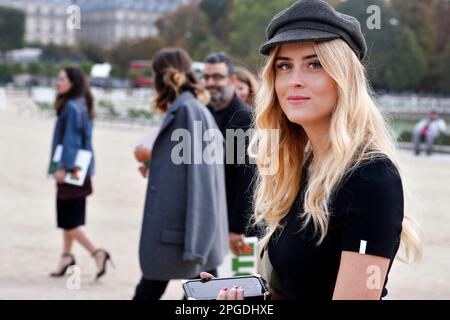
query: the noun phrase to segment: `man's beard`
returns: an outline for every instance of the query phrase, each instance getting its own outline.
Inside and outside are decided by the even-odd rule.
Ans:
[[[225,86],[221,87],[217,86],[211,86],[207,88],[207,90],[214,89],[216,89],[214,95],[212,94],[210,94],[211,98],[210,99],[210,103],[214,106],[222,103],[226,101],[227,99],[227,87]]]

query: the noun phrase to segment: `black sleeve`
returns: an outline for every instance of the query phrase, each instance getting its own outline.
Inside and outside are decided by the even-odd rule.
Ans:
[[[256,172],[256,166],[251,164],[250,163],[247,150],[249,145],[249,137],[247,134],[245,141],[235,141],[235,151],[236,161],[232,168],[234,185],[230,186],[234,194],[233,201],[229,210],[229,230],[234,233],[245,234],[249,236],[255,235],[250,227],[250,221],[253,211],[253,182]],[[232,124],[235,129],[239,129],[247,130],[251,127],[252,113],[246,110],[239,110],[233,117],[231,121]],[[245,152],[244,159],[238,159],[238,148],[242,148],[242,144],[245,144]]]
[[[345,184],[345,188],[349,195],[348,209],[344,217],[342,233],[342,250],[385,257],[390,259],[394,258],[399,245],[404,211],[403,191],[401,179],[397,170],[391,161],[386,158],[380,158],[363,164],[352,173]]]

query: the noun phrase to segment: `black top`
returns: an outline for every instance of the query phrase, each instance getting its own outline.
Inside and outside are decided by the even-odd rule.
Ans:
[[[228,141],[225,150],[225,155],[233,150],[234,154],[234,158],[226,159],[225,166],[225,174],[228,212],[229,226],[229,231],[240,234],[245,234],[249,236],[255,235],[254,229],[248,228],[250,219],[252,212],[252,204],[253,188],[252,184],[256,167],[250,164],[247,151],[249,141],[248,135],[244,142],[234,138],[234,143],[230,146],[232,140]],[[212,113],[221,131],[225,138],[227,129],[236,130],[241,129],[245,131],[251,128],[252,120],[252,110],[241,100],[235,94],[229,105],[222,110],[216,111],[210,105],[208,108]],[[242,148],[245,143],[245,159],[241,158],[242,150],[237,150]]]
[[[345,176],[330,202],[330,219],[328,233],[320,246],[316,246],[318,235],[314,235],[314,227],[311,221],[301,232],[302,219],[298,214],[303,211],[305,186],[307,182],[307,164],[303,172],[304,182],[289,213],[280,223],[286,227],[280,232],[276,232],[272,237],[268,247],[269,257],[279,281],[280,288],[283,299],[318,299],[331,300],[333,295],[340,263],[341,251],[350,251],[385,257],[391,259],[388,272],[392,266],[392,262],[399,248],[403,217],[403,192],[401,179],[393,163],[386,157],[364,162]],[[386,285],[387,276],[381,296],[387,295]]]

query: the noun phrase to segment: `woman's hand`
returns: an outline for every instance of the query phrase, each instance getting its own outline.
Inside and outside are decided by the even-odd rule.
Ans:
[[[143,165],[138,168],[138,169],[141,174],[144,178],[147,178],[148,177],[149,169],[144,165]]]
[[[144,163],[150,160],[151,160],[151,151],[148,149],[142,146],[138,146],[135,150],[134,153],[135,157],[138,162]]]
[[[244,289],[241,287],[234,286],[229,291],[228,288],[224,288],[220,290],[217,296],[217,300],[244,300]],[[215,278],[214,276],[206,272],[200,272],[200,277],[203,281],[207,281]]]
[[[65,169],[58,169],[54,174],[53,176],[56,182],[60,184],[64,183],[65,177],[67,173]]]

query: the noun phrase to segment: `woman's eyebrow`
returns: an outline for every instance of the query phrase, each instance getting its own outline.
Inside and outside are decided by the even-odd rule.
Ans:
[[[292,59],[288,57],[281,56],[277,56],[279,57],[276,57],[275,61],[283,60],[292,61]],[[313,58],[317,58],[317,54],[312,54],[308,55],[302,58],[302,60],[307,60]]]
[[[317,54],[313,54],[303,57],[303,60],[305,60],[313,58],[317,58]]]
[[[292,59],[288,57],[279,56],[277,57],[276,57],[275,61],[284,60],[292,61]]]

